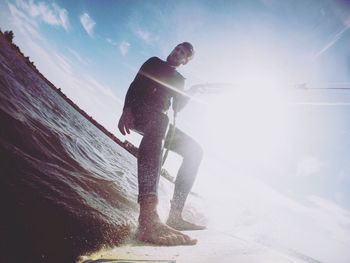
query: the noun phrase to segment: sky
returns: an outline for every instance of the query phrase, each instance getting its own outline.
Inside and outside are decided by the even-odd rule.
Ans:
[[[117,123],[121,113],[126,92],[142,63],[150,57],[155,56],[165,59],[175,45],[184,41],[190,41],[195,47],[195,59],[178,70],[186,77],[186,87],[196,84],[226,84],[230,89],[219,89],[211,94],[198,94],[179,116],[177,122],[179,127],[194,137],[204,148],[205,156],[195,188],[199,191],[219,182],[235,185],[247,178],[254,178],[291,200],[323,207],[327,211],[338,211],[341,219],[350,211],[350,117],[350,71],[350,2],[345,0],[293,0],[205,1],[121,1],[57,0],[53,1],[27,0],[0,1],[0,26],[2,31],[13,30],[15,36],[14,41],[44,75],[89,114],[123,141],[122,135],[117,131]],[[168,165],[170,170],[175,171],[179,160],[170,155]],[[125,138],[136,143],[141,139],[134,134]]]

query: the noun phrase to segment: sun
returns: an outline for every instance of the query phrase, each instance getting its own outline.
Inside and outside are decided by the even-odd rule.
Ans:
[[[242,67],[236,77],[231,81],[232,85],[229,91],[226,90],[218,95],[212,95],[207,101],[205,113],[202,117],[202,127],[199,136],[205,150],[206,154],[217,156],[225,162],[231,164],[238,164],[244,169],[251,170],[255,167],[268,167],[275,168],[279,165],[283,165],[288,157],[288,151],[291,147],[290,142],[292,119],[291,106],[289,102],[288,91],[288,80],[277,70],[261,65],[255,63],[249,66]]]

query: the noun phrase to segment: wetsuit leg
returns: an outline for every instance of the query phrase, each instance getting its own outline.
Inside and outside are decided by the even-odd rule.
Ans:
[[[165,143],[165,148],[168,148],[183,157],[183,160],[178,172],[175,182],[175,188],[173,197],[172,202],[172,207],[182,210],[188,195],[192,187],[194,182],[197,175],[198,169],[202,159],[203,155],[203,151],[200,145],[192,138],[180,130],[181,129],[176,128],[172,137],[169,131],[167,135]],[[172,126],[169,130],[171,131]]]
[[[139,194],[138,201],[142,200],[146,196],[153,195],[157,196],[157,192],[160,173],[161,157],[161,152],[163,140],[166,132],[169,120],[166,115],[161,113],[150,117],[149,115],[147,119],[141,119],[137,121],[136,126],[136,130],[140,132],[143,136],[139,147],[138,156],[138,178]]]

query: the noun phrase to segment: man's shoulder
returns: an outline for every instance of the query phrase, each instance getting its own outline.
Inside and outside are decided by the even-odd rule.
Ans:
[[[157,57],[152,57],[145,61],[141,67],[141,71],[149,72],[153,72],[153,71],[158,69],[164,67],[164,66],[166,62]]]
[[[186,78],[180,73],[177,71],[175,72],[177,73],[175,73],[179,79],[182,79],[180,80],[185,81]]]
[[[144,63],[147,64],[145,63],[150,64],[161,64],[166,63],[166,62],[159,58],[155,56],[150,58]]]
[[[143,68],[144,71],[149,71],[154,72],[154,71],[169,75],[169,73],[172,77],[181,81],[184,81],[185,79],[176,69],[170,66],[167,62],[163,60],[156,56],[149,58],[144,64],[142,68]]]

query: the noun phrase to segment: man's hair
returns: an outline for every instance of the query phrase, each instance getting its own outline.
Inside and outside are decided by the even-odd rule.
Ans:
[[[189,55],[188,60],[191,60],[194,56],[194,49],[192,44],[188,42],[184,42],[179,44],[178,43],[177,47],[179,46],[183,46],[188,52]]]

